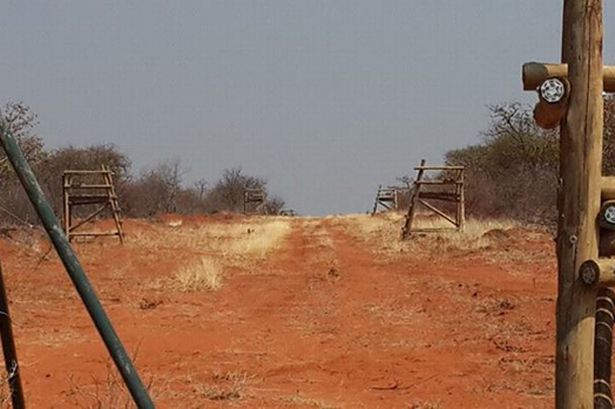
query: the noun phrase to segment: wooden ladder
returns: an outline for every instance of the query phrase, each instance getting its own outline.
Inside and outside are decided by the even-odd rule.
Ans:
[[[110,170],[107,165],[102,165],[101,168],[104,172],[103,175],[105,182],[107,186],[109,197],[109,205],[111,209],[113,218],[116,226],[117,232],[119,239],[122,244],[124,243],[124,238],[123,223],[121,217],[121,210],[119,205],[118,198],[113,181],[113,174]]]

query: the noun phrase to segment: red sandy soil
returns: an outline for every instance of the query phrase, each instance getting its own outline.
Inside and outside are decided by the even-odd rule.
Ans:
[[[496,247],[482,251],[406,252],[386,258],[365,240],[359,240],[333,219],[318,219],[307,229],[301,219],[291,219],[292,231],[280,249],[248,270],[231,271],[220,290],[186,293],[146,287],[143,283],[167,276],[185,255],[165,250],[140,250],[105,239],[76,245],[86,270],[128,351],[137,351],[136,364],[146,382],[152,381],[152,392],[159,408],[416,408],[545,408],[553,406],[555,264],[550,235],[520,231],[507,232]],[[17,345],[29,408],[125,407],[103,403],[94,407],[89,393],[108,400],[109,372],[107,354],[92,324],[54,253],[42,258],[48,246],[44,241],[37,250],[15,238],[0,240],[0,252],[10,296]],[[127,222],[128,241],[135,232],[147,234],[150,224],[142,221]],[[184,224],[208,223],[208,218],[185,219]],[[507,256],[513,247],[528,257]],[[233,217],[222,215],[214,219],[233,222]]]

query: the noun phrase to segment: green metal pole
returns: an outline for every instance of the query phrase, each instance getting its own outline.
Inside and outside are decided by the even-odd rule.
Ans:
[[[106,346],[134,401],[139,409],[154,409],[155,407],[132,362],[125,350],[122,343],[114,329],[80,263],[65,235],[44,193],[40,187],[34,174],[13,136],[3,123],[0,123],[0,141],[11,163],[38,215],[83,302]]]
[[[12,330],[12,322],[9,310],[9,303],[4,282],[2,269],[0,265],[0,336],[7,374],[7,377],[12,404],[12,409],[25,409],[25,402],[20,373],[20,368],[18,362],[14,338]]]

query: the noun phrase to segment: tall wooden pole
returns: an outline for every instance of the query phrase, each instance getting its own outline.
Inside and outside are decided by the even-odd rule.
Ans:
[[[564,0],[562,59],[569,67],[568,78],[571,88],[568,112],[561,123],[560,142],[560,178],[558,234],[557,240],[558,278],[556,372],[556,409],[591,409],[593,405],[593,365],[595,308],[596,290],[583,286],[578,277],[579,266],[584,261],[598,256],[598,235],[596,220],[600,206],[600,192],[603,122],[603,68],[602,55],[603,21],[601,0]]]

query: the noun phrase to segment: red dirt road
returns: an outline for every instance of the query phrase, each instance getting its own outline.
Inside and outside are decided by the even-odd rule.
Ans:
[[[151,284],[168,276],[182,260],[192,255],[167,246],[154,250],[100,241],[76,246],[85,267],[128,350],[137,351],[136,364],[146,381],[152,379],[152,392],[159,408],[425,408],[544,408],[553,406],[553,377],[555,266],[548,235],[512,230],[481,251],[455,250],[440,251],[430,240],[397,254],[383,253],[379,242],[356,238],[351,224],[332,218],[319,219],[290,219],[292,230],[284,242],[263,261],[225,271],[223,287],[215,291],[182,292]],[[109,388],[106,352],[56,257],[42,258],[46,244],[39,249],[5,239],[0,244],[28,402],[32,408],[87,408],[98,398],[102,408],[120,408],[106,400],[118,391]],[[129,242],[135,233],[148,234],[147,222],[128,222]]]

